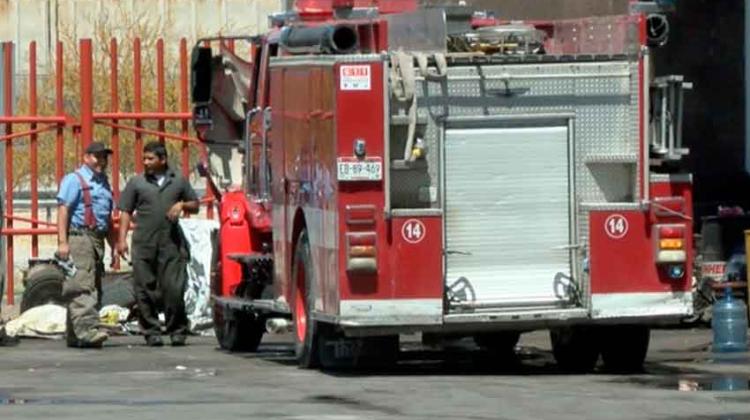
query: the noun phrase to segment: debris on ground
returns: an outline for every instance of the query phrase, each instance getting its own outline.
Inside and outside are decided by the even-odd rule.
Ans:
[[[127,308],[116,305],[107,305],[99,310],[100,321],[99,328],[105,328],[109,334],[130,335],[139,334],[139,328],[137,323],[131,319],[131,311]]]

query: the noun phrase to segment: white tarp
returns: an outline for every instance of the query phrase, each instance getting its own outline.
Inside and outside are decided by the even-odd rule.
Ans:
[[[179,223],[187,242],[190,253],[190,258],[187,265],[187,282],[184,296],[187,314],[189,321],[189,327],[192,332],[208,329],[213,325],[212,310],[210,303],[210,273],[214,247],[212,243],[216,236],[219,226],[218,222],[214,220],[196,219],[180,219]]]
[[[13,337],[23,337],[52,338],[57,339],[62,338],[66,328],[66,308],[52,304],[47,304],[40,306],[34,307],[24,312],[17,318],[8,322],[5,327],[7,335]]]

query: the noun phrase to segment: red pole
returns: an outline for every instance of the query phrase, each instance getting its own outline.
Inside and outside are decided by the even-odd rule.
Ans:
[[[110,109],[112,113],[117,113],[119,109],[118,82],[118,47],[116,38],[110,39],[110,64],[111,68],[110,81],[111,96],[110,105]],[[120,174],[120,153],[119,130],[117,127],[111,127],[111,147],[113,151],[112,162],[112,185],[115,202],[119,202],[120,190],[119,186]],[[119,256],[116,256],[113,262],[113,268],[120,269],[120,261]],[[118,216],[119,213],[115,205],[114,215]],[[112,121],[116,124],[119,120],[115,119]],[[114,229],[115,225],[110,228]]]
[[[30,170],[31,204],[31,218],[36,221],[38,217],[38,135],[35,133],[30,135]],[[36,42],[32,41],[29,46],[29,111],[31,116],[37,116],[37,67]],[[32,235],[31,254],[34,258],[38,257],[39,239],[37,234]],[[36,123],[30,123],[30,129],[34,131],[37,127]],[[34,229],[38,228],[38,224],[34,221],[31,227]]]
[[[13,44],[7,41],[3,46],[3,50],[4,72],[3,76],[4,90],[4,112],[7,117],[13,115],[13,85],[12,81],[13,75],[12,69],[13,65]],[[6,187],[6,214],[13,214],[13,154],[12,141],[8,140],[5,144],[6,171],[5,175]],[[7,235],[7,243],[6,280],[7,278],[6,298],[9,305],[14,305],[14,268],[13,235]],[[12,123],[6,123],[6,134],[12,134]],[[13,219],[7,219],[6,229],[13,229]]]
[[[163,39],[158,39],[156,44],[157,50],[157,100],[158,112],[163,113],[165,110],[165,85],[164,62],[164,43]],[[161,118],[158,122],[158,131],[163,132],[165,131],[165,122]],[[159,136],[159,142],[163,144],[165,140],[164,136]]]
[[[207,219],[213,219],[214,207],[214,200],[215,198],[210,188],[206,188],[205,197],[211,200],[207,208]],[[205,144],[201,144],[201,159],[206,162],[208,161],[208,153],[207,148]]]
[[[55,112],[57,117],[64,117],[63,90],[64,77],[63,70],[63,43],[58,41],[56,45],[56,58],[55,71],[56,83],[55,81],[56,97]],[[64,174],[64,146],[63,125],[58,125],[56,137],[56,183],[59,185]]]
[[[142,110],[141,93],[141,42],[140,38],[135,38],[133,47],[134,57],[134,111],[139,114]],[[135,137],[135,162],[136,172],[143,172],[142,151],[143,145],[141,133],[136,132]],[[142,127],[142,123],[140,119],[135,119],[135,125],[138,129]]]
[[[180,41],[180,109],[182,113],[189,112],[188,87],[188,72],[187,49],[187,41],[183,37]],[[190,172],[190,166],[188,142],[182,141],[182,146],[181,150],[182,156],[182,167],[183,175],[187,178]],[[184,119],[181,123],[181,136],[188,137],[188,121]]]
[[[118,80],[118,47],[116,38],[112,38],[110,42],[110,63],[111,67],[110,86],[111,95],[110,108],[111,112],[116,113],[119,111]],[[120,190],[119,186],[120,174],[120,154],[119,131],[118,127],[112,127],[111,132],[111,146],[113,150],[112,163],[112,187],[115,200],[119,200]],[[117,123],[117,118],[112,122]]]
[[[81,111],[80,109],[81,119],[81,134],[82,148],[86,148],[93,140],[93,75],[92,52],[92,44],[91,39],[82,39],[80,42],[80,77]]]

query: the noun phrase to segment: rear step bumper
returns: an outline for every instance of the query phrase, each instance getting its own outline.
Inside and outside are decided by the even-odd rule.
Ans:
[[[215,306],[219,306],[225,309],[253,312],[263,315],[286,318],[291,318],[291,313],[289,306],[285,303],[277,300],[267,299],[258,299],[254,300],[228,297],[219,297],[213,296],[212,301]]]

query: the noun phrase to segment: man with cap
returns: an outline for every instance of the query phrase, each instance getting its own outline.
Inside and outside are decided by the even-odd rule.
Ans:
[[[113,207],[113,195],[105,172],[112,150],[98,142],[92,142],[84,151],[82,166],[62,179],[57,197],[58,247],[56,254],[57,258],[63,261],[71,259],[76,269],[72,278],[66,278],[63,287],[63,296],[68,302],[66,337],[68,346],[82,348],[101,348],[108,335],[98,330],[99,317],[98,310],[101,300],[101,282],[104,272],[104,241],[107,240],[114,250],[114,242],[111,227],[111,214]]]

